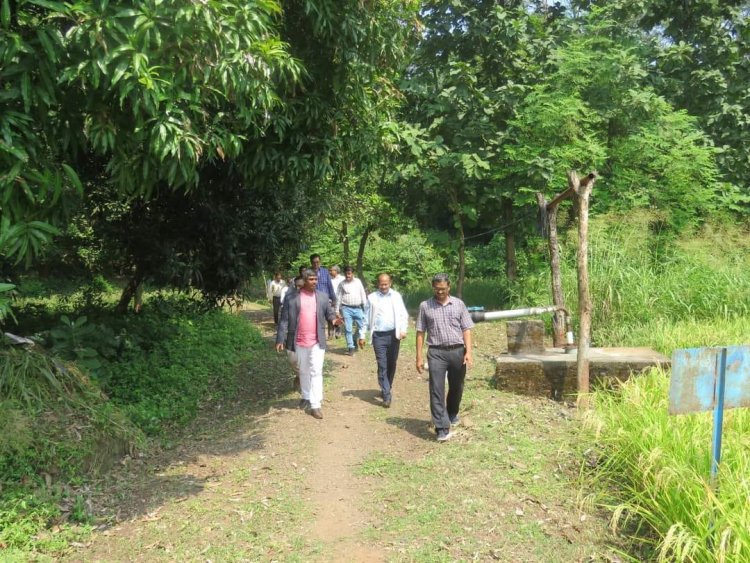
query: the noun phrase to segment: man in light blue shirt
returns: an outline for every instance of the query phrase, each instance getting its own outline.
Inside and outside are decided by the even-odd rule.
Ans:
[[[392,400],[392,387],[396,371],[401,339],[406,338],[408,325],[408,313],[400,293],[391,288],[392,280],[390,274],[384,273],[378,276],[378,291],[371,293],[367,300],[367,308],[368,326],[371,331],[371,341],[377,362],[378,372],[378,380],[384,407],[390,408]]]

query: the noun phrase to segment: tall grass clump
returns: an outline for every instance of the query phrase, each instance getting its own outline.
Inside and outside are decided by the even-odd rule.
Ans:
[[[677,326],[682,334],[705,331],[705,327],[728,327],[725,343],[741,343],[750,340],[748,325],[750,317],[750,234],[747,227],[717,220],[698,229],[679,233],[658,231],[659,218],[650,213],[633,213],[626,216],[607,215],[591,219],[589,238],[589,273],[593,307],[593,340],[596,345],[631,345],[652,346],[668,353],[677,340],[665,334]],[[571,312],[577,311],[576,232],[568,229],[564,238],[562,270],[566,304]],[[521,304],[547,302],[550,294],[550,271],[543,269],[526,276],[515,287],[514,300]],[[689,337],[690,345],[707,345],[706,338]]]
[[[750,561],[750,425],[750,411],[740,409],[727,411],[725,419],[722,460],[716,488],[709,483],[710,453],[712,422],[711,413],[668,416],[669,373],[655,368],[647,374],[629,379],[617,392],[600,391],[593,394],[593,409],[587,414],[586,427],[596,444],[599,457],[594,472],[607,496],[603,501],[614,511],[612,527],[629,535],[644,547],[647,557],[660,561],[731,562]]]

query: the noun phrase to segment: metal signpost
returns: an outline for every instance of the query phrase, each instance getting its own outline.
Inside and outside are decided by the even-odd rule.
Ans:
[[[669,413],[673,415],[713,410],[714,416],[710,480],[715,481],[721,457],[723,414],[724,408],[750,407],[750,345],[720,347],[681,349],[674,352],[672,358],[672,373],[669,394]]]

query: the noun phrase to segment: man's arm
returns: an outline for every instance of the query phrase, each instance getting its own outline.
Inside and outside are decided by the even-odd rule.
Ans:
[[[368,297],[363,285],[362,281],[358,279],[359,285],[359,289],[360,293],[361,301],[363,305],[363,310],[367,307],[368,299]]]
[[[329,321],[336,325],[340,324],[344,321],[338,317],[334,308],[332,304],[326,299],[325,308],[325,318]]]
[[[338,317],[340,314],[340,310],[341,302],[343,295],[344,292],[343,287],[343,283],[344,282],[340,283],[336,291],[335,308],[335,312]]]
[[[284,349],[289,325],[289,315],[290,303],[292,295],[291,296],[288,292],[283,301],[282,307],[280,311],[279,326],[278,324],[275,348],[277,352],[281,352]]]
[[[406,309],[402,296],[397,292],[396,311],[396,326],[398,330],[401,326],[400,332],[401,333],[397,335],[399,339],[403,339],[407,336],[408,322],[408,312]]]
[[[334,303],[336,303],[336,293],[334,292],[332,280],[331,279],[329,270],[321,268],[321,273],[324,273],[325,282],[326,286],[326,291],[330,299]]]
[[[463,363],[467,365],[470,369],[473,365],[472,346],[471,329],[463,330],[463,336],[465,351]]]
[[[418,373],[421,374],[423,371],[423,359],[422,352],[424,341],[424,331],[417,331],[416,336],[416,368]]]

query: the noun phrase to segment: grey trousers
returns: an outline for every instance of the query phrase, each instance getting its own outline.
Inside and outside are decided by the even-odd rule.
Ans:
[[[465,351],[464,346],[449,350],[444,350],[429,348],[427,354],[429,374],[430,409],[434,427],[438,430],[450,428],[450,418],[458,414],[463,392],[466,370],[466,366],[463,362]],[[448,381],[448,392],[446,397],[445,389],[446,373]]]

